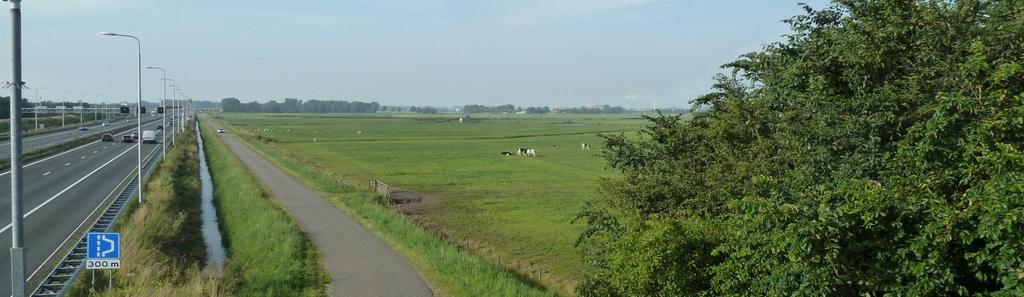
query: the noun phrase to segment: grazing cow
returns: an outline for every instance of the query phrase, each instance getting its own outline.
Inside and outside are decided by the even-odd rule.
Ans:
[[[592,150],[590,144],[586,143],[582,143],[581,148],[581,150],[586,151]]]
[[[558,147],[558,145],[556,144],[554,145],[552,145],[553,150],[554,149],[557,149]]]
[[[505,151],[500,153],[503,156],[510,156],[515,155],[511,152]]]
[[[527,156],[536,157],[536,154],[535,149],[531,148],[529,148],[526,150],[526,154]]]
[[[527,154],[528,148],[518,148],[516,154],[520,156],[523,156]]]

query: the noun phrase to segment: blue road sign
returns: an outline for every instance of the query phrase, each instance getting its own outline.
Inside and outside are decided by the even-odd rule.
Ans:
[[[120,259],[120,243],[119,245],[120,238],[119,233],[100,233],[88,233],[87,246],[87,259],[93,259],[97,260],[104,259]]]
[[[87,269],[118,269],[120,266],[120,238],[119,233],[87,233]]]

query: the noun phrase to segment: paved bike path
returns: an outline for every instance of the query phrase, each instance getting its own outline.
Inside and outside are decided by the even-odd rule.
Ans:
[[[269,188],[289,213],[317,246],[324,257],[331,280],[329,296],[395,296],[408,297],[433,295],[421,276],[408,264],[404,258],[346,214],[327,202],[323,198],[258,154],[230,134],[217,134],[259,180]]]

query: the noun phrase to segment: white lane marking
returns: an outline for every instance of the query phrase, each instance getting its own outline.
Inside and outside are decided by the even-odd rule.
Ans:
[[[101,141],[95,141],[83,145],[45,158],[28,164],[22,167],[25,168],[44,162],[63,155],[73,152],[80,149],[100,142]],[[10,173],[10,170],[0,173],[0,177],[6,175]],[[127,134],[133,131],[129,130],[128,131],[122,132],[114,135],[118,135]],[[156,123],[151,123],[150,125]],[[7,155],[2,155],[5,156]]]
[[[29,167],[49,160],[72,152],[77,150],[95,143],[99,141],[89,143],[61,153],[42,159],[26,165],[22,167]],[[5,171],[7,172],[0,173],[0,177],[6,175],[10,173],[10,171]]]
[[[80,160],[81,159],[85,159],[87,157],[85,156],[81,156]]]
[[[47,172],[43,174],[43,176],[47,176],[47,175],[51,174],[51,172]]]
[[[68,166],[72,163],[68,162],[70,163],[65,163],[64,166]]]
[[[136,146],[133,146],[121,153],[95,169],[64,189],[34,208],[23,215],[23,218],[26,218],[57,198],[61,195],[77,185],[94,174],[119,158],[133,149]],[[0,229],[0,233],[5,232],[12,227],[9,223],[7,226],[2,229]]]
[[[94,154],[98,153],[98,150],[94,150],[93,153]]]
[[[105,202],[110,200],[114,194],[119,188],[115,186],[102,202],[98,204],[90,214],[95,213],[100,207],[104,206]],[[87,220],[80,223],[75,229],[75,231],[68,235],[64,241],[58,246],[63,246],[73,237],[75,233],[79,230],[85,225]],[[56,254],[60,250],[54,250],[47,258],[43,263],[50,263],[50,261]],[[32,279],[43,267],[41,264],[30,276],[29,279]],[[119,185],[123,184],[125,181],[133,177],[134,174],[129,174],[120,182],[117,184]],[[147,159],[155,156],[156,151],[152,151],[147,158]],[[132,172],[135,173],[134,169]]]

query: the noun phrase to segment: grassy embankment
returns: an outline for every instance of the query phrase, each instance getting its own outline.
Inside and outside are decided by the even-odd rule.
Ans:
[[[145,202],[141,207],[133,203],[114,229],[122,234],[122,269],[114,273],[114,289],[106,290],[107,272],[96,273],[96,290],[91,290],[92,274],[86,271],[76,284],[72,295],[130,296],[323,296],[323,274],[315,252],[294,223],[275,205],[269,200],[261,187],[219,142],[207,140],[207,152],[215,185],[221,227],[229,257],[220,276],[203,271],[206,259],[204,242],[201,237],[200,200],[197,147],[192,129],[179,137],[182,141],[170,151],[147,182]]]
[[[215,189],[216,204],[223,237],[228,250],[229,265],[237,265],[243,282],[236,291],[238,296],[323,296],[328,278],[315,247],[292,219],[269,193],[223,143],[215,132],[203,125],[203,138]]]
[[[470,123],[458,123],[455,116],[384,117],[380,116],[295,116],[221,115],[222,119],[250,144],[319,190],[328,193],[336,205],[360,218],[415,262],[444,287],[463,293],[460,275],[428,270],[449,264],[443,261],[429,262],[433,250],[417,246],[402,232],[390,229],[393,221],[409,221],[372,203],[373,195],[362,191],[368,179],[376,178],[399,187],[429,193],[434,201],[416,215],[419,225],[454,240],[460,245],[563,295],[571,295],[584,264],[572,245],[584,226],[570,223],[584,203],[597,195],[596,189],[600,176],[609,176],[598,153],[599,132],[633,131],[643,123],[638,117],[608,116],[545,116],[541,117],[481,116]],[[536,158],[498,156],[501,151],[513,151],[518,147],[535,147],[540,155]],[[594,151],[580,151],[582,142],[594,144]],[[247,131],[260,133],[263,141],[258,141]]]
[[[108,289],[107,284],[111,271],[84,271],[72,291],[73,296],[97,295],[102,296],[224,296],[232,284],[219,278],[208,278],[202,273],[205,251],[200,229],[200,184],[198,178],[198,157],[194,134],[190,131],[181,134],[182,142],[170,150],[146,182],[146,202],[141,207],[137,204],[131,204],[118,224],[114,227],[114,231],[122,233],[122,269],[113,271],[114,287]]]

